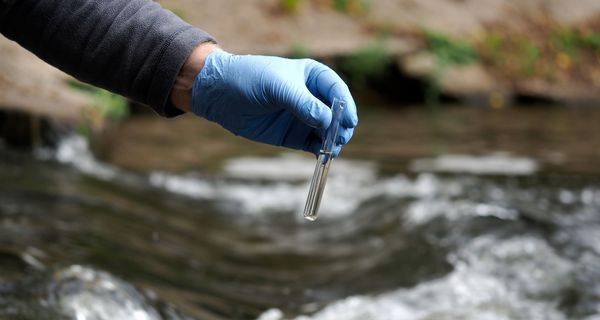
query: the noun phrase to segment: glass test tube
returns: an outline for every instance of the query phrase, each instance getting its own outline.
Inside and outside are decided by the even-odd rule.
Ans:
[[[326,132],[326,136],[323,142],[317,161],[314,173],[312,178],[308,195],[304,210],[304,217],[312,222],[317,219],[318,211],[325,186],[328,173],[329,167],[333,159],[333,151],[336,144],[338,130],[342,114],[346,106],[346,102],[334,97],[331,109],[332,111],[332,120],[330,125]]]

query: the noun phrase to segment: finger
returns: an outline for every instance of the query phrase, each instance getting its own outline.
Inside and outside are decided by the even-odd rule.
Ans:
[[[348,98],[341,98],[344,99],[348,99],[347,102],[346,108],[344,111],[343,117],[341,123],[342,126],[348,128],[353,128],[357,126],[358,125],[358,121],[357,108],[355,103],[351,95],[350,94]]]
[[[313,95],[311,93],[305,86],[295,87],[291,83],[285,92],[283,99],[285,105],[287,105],[289,111],[297,117],[301,121],[307,125],[314,128],[326,128],[330,125],[332,117],[331,109]]]
[[[324,140],[326,136],[328,127],[323,127],[325,128],[321,128],[315,129],[315,134],[322,140]]]
[[[305,151],[311,152],[312,153],[316,156],[318,156],[322,146],[322,140],[320,139],[315,139],[308,141],[308,142],[303,149]]]
[[[309,60],[308,65],[310,69],[308,73],[307,86],[310,91],[315,95],[324,97],[330,105],[333,101],[333,98],[337,97],[346,102],[346,108],[343,115],[341,124],[345,127],[352,128],[358,124],[358,119],[356,105],[347,86],[337,73],[328,67],[320,63],[313,60]]]
[[[339,129],[338,136],[335,143],[343,145],[349,142],[352,137],[354,130],[354,128],[343,128],[343,127]]]

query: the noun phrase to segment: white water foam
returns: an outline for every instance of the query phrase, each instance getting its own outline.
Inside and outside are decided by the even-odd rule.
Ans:
[[[90,150],[87,140],[83,137],[78,135],[71,135],[61,140],[55,151],[44,149],[37,150],[37,155],[41,158],[45,159],[52,158],[62,163],[71,165],[82,172],[104,180],[111,180],[119,175],[119,170],[112,166],[97,161]]]
[[[375,296],[354,296],[332,303],[312,316],[298,316],[295,320],[385,320],[468,319],[497,319],[560,320],[568,318],[557,306],[557,302],[564,291],[575,284],[574,264],[560,257],[541,239],[525,236],[501,240],[487,235],[473,240],[457,253],[450,256],[449,260],[454,266],[454,270],[444,277],[422,283],[412,288],[401,289]],[[283,313],[277,309],[271,309],[261,315],[258,320],[284,320]]]
[[[411,162],[410,169],[417,172],[439,172],[462,173],[468,173],[482,175],[529,175],[535,173],[538,169],[539,165],[535,160],[528,158],[512,156],[505,153],[496,153],[491,155],[481,156],[461,155],[457,154],[444,155],[434,158],[417,159]]]
[[[200,177],[189,174],[172,174],[164,172],[151,172],[147,178],[150,184],[173,193],[199,199],[212,200],[226,203],[228,208],[233,208],[240,213],[253,214],[269,212],[302,211],[308,190],[308,184],[314,169],[315,159],[291,154],[285,154],[279,157],[269,158],[246,157],[234,159],[227,162],[221,175],[210,177]],[[382,192],[387,192],[394,188],[398,181],[388,180],[383,183],[376,183],[376,169],[371,163],[336,159],[331,169],[321,211],[326,216],[337,216],[347,214],[356,209],[362,201]],[[126,172],[115,167],[96,160],[90,150],[86,139],[76,134],[63,139],[55,151],[38,150],[38,156],[45,158],[52,158],[62,163],[71,165],[82,172],[104,180],[123,179],[129,176]],[[400,184],[405,184],[407,180],[400,178]]]
[[[59,307],[63,314],[71,319],[82,320],[92,319],[99,320],[157,320],[161,319],[158,312],[146,302],[146,298],[131,285],[105,272],[78,265],[74,265],[56,273],[53,280],[51,301]]]
[[[164,172],[151,172],[147,178],[151,185],[178,194],[194,198],[222,202],[225,206],[243,214],[256,214],[274,212],[302,212],[315,164],[314,158],[290,154],[284,154],[278,157],[263,158],[255,157],[242,157],[227,161],[221,174],[210,177],[195,176],[190,174],[172,174]],[[414,180],[402,175],[385,178],[378,177],[375,165],[370,162],[336,159],[331,168],[320,211],[322,218],[334,218],[354,213],[363,202],[379,197],[408,198],[418,199],[411,206],[407,217],[409,223],[417,224],[424,223],[440,215],[456,218],[467,213],[472,215],[493,216],[505,219],[512,219],[516,217],[515,212],[489,204],[467,203],[454,203],[452,212],[442,209],[450,207],[443,201],[449,201],[453,197],[461,194],[463,187],[460,181],[452,180],[443,180],[430,173],[420,173]],[[128,176],[127,172],[96,160],[90,151],[86,140],[80,136],[73,135],[62,140],[53,156],[57,161],[71,165],[83,172],[104,180],[123,179]],[[509,172],[500,168],[513,167],[512,173],[521,173],[532,172],[535,167],[528,159],[507,158],[506,156],[495,156],[489,160],[466,160],[467,164],[474,161],[479,163],[472,172],[484,172],[483,167],[488,166],[497,171]],[[454,157],[454,162],[465,159]]]
[[[453,220],[466,216],[492,216],[502,219],[517,219],[518,213],[514,210],[505,208],[492,204],[453,200],[464,192],[464,182],[456,179],[443,179],[429,173],[421,173],[413,180],[401,174],[387,178],[377,177],[375,166],[371,163],[342,160],[336,160],[331,169],[320,210],[322,218],[335,218],[347,215],[356,211],[363,202],[380,197],[413,199],[406,216],[407,224],[420,225],[440,216]],[[222,178],[213,178],[155,172],[150,175],[150,182],[153,186],[166,189],[171,192],[199,199],[213,200],[235,205],[226,206],[245,214],[257,214],[269,212],[300,212],[304,206],[314,163],[312,159],[287,155],[274,158],[240,158],[229,161],[226,165]]]
[[[518,212],[514,209],[506,208],[493,204],[481,203],[465,200],[437,199],[420,199],[415,201],[410,204],[404,218],[408,227],[413,227],[425,224],[438,217],[442,217],[451,221],[466,217],[495,217],[504,220],[517,220],[519,216]]]
[[[252,180],[292,181],[304,181],[313,174],[315,160],[309,157],[305,157],[289,153],[285,153],[278,157],[243,157],[227,160],[224,166],[224,171],[228,177]],[[336,164],[333,166],[337,166],[337,160]]]
[[[269,212],[301,212],[305,203],[314,164],[313,160],[300,157],[285,156],[276,158],[240,158],[229,161],[225,166],[224,177],[211,179],[204,177],[170,174],[162,172],[151,173],[149,181],[152,185],[179,194],[195,198],[228,203],[239,212],[247,214],[257,214]],[[431,174],[420,174],[414,181],[401,174],[388,178],[377,177],[375,166],[370,163],[341,160],[336,160],[330,172],[320,211],[322,218],[334,218],[354,213],[363,202],[379,197],[432,199],[442,196],[451,197],[462,193],[462,185],[454,181],[443,181]],[[296,172],[295,168],[304,175],[302,181],[297,181],[301,175]],[[485,215],[486,208],[481,206],[478,211]],[[248,162],[247,172],[243,170]]]
[[[303,208],[315,163],[313,159],[292,155],[284,155],[276,158],[239,158],[228,161],[225,165],[222,178],[207,178],[155,172],[150,175],[150,183],[156,187],[164,188],[168,191],[196,198],[220,201],[235,204],[236,210],[248,214],[271,212],[300,212]],[[320,211],[326,216],[337,216],[351,213],[365,200],[391,187],[390,180],[382,184],[377,182],[375,167],[371,163],[340,160],[336,160],[331,169]],[[403,184],[407,181],[402,179]]]

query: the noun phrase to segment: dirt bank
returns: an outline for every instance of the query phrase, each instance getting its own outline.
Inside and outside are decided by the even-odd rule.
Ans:
[[[17,110],[43,117],[47,116],[61,121],[74,122],[81,120],[84,108],[89,104],[88,98],[81,93],[68,88],[65,81],[69,77],[62,72],[50,66],[31,53],[5,38],[0,37],[0,106],[4,109]]]
[[[600,87],[600,25],[594,25],[594,21],[600,20],[600,1],[590,0],[561,1],[555,0],[380,0],[376,1],[358,0],[337,1],[315,0],[249,0],[245,1],[225,0],[216,1],[162,0],[162,4],[192,23],[213,33],[225,49],[240,53],[248,53],[306,55],[322,59],[350,55],[375,45],[383,47],[407,76],[427,79],[436,76],[441,92],[458,97],[475,97],[478,102],[497,106],[509,103],[514,96],[528,96],[571,104],[596,104],[600,99],[599,90],[593,90]],[[449,38],[469,42],[480,55],[466,65],[448,65],[441,73],[435,52],[431,52],[425,30],[437,33]],[[582,34],[594,32],[596,56],[590,56],[590,50],[582,50],[581,54],[570,48],[554,48],[547,44],[563,30],[576,30]],[[498,34],[504,38],[504,46],[488,47]],[[567,44],[578,39],[563,39]]]
[[[213,33],[225,49],[240,53],[312,56],[319,59],[349,56],[361,51],[369,58],[370,48],[382,47],[387,57],[407,76],[429,80],[434,76],[441,92],[460,97],[477,96],[484,104],[499,105],[514,96],[532,96],[565,102],[587,102],[595,105],[600,99],[600,48],[594,54],[592,45],[600,46],[595,36],[600,36],[600,1],[594,0],[563,1],[557,0],[380,0],[376,1],[362,0],[333,1],[323,0],[203,0],[161,0],[161,4],[189,22]],[[90,98],[66,86],[66,75],[40,61],[34,56],[0,36],[0,109],[15,109],[69,121],[78,121]],[[465,42],[478,53],[468,64],[445,64],[440,73],[439,54],[433,49],[426,33],[434,31],[446,38]],[[575,52],[564,52],[553,43],[546,45],[557,31],[564,30],[577,33],[580,39],[590,39],[589,46]],[[450,55],[457,48],[452,40],[448,40]],[[494,42],[498,34],[504,46]],[[566,44],[579,42],[566,38]],[[517,51],[515,58],[507,55]],[[354,66],[365,64],[359,60]]]

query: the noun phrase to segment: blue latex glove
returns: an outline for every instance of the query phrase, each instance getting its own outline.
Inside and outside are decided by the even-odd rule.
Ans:
[[[192,113],[219,124],[233,133],[255,141],[307,151],[318,154],[323,138],[332,118],[330,105],[334,97],[338,97],[347,102],[347,107],[342,119],[334,155],[338,154],[342,145],[350,140],[358,120],[355,104],[347,86],[335,72],[323,64],[310,59],[295,60],[276,57],[243,55],[233,55],[218,49],[209,54],[201,71],[194,81],[192,92]]]

